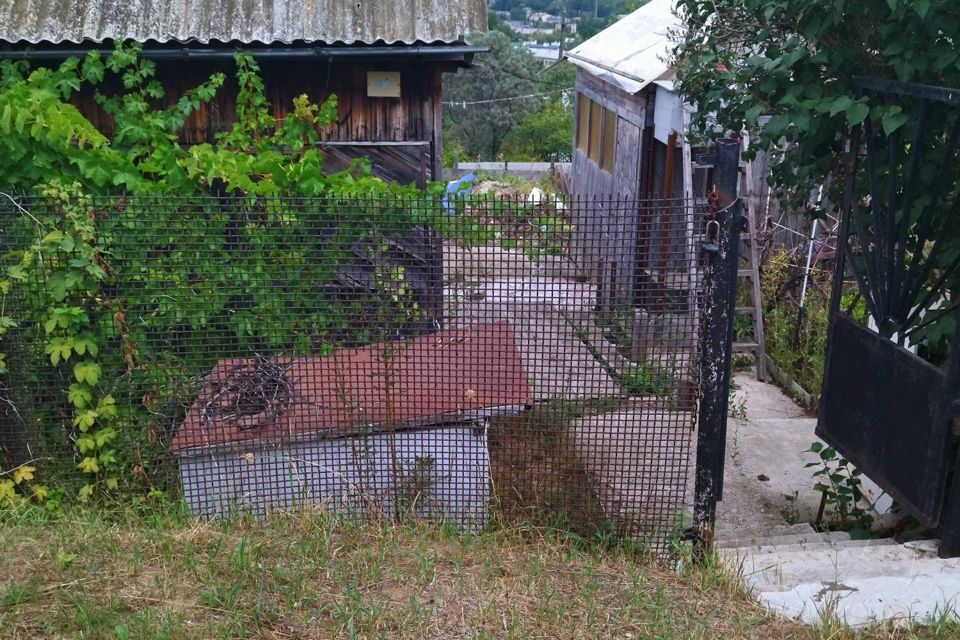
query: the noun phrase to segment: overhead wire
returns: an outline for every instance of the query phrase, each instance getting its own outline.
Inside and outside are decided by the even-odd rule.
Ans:
[[[522,80],[557,88],[565,89],[570,88],[568,85],[542,80],[536,78],[523,75],[504,67],[495,68],[480,62],[475,62],[473,66],[485,67],[498,72],[503,72]]]
[[[566,93],[573,91],[573,87],[564,89],[547,92],[539,93],[480,100],[466,101],[443,101],[443,105],[455,107],[459,106],[462,107],[508,101],[517,100],[528,99]]]

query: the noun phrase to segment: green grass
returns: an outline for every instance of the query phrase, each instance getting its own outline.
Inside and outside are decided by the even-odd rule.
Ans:
[[[851,632],[830,622],[819,628],[807,628],[770,617],[738,589],[736,578],[711,563],[676,574],[635,550],[591,544],[553,530],[518,527],[492,528],[478,535],[459,535],[447,528],[417,524],[386,526],[333,521],[315,512],[279,515],[261,523],[242,520],[212,523],[191,519],[180,507],[143,508],[123,507],[75,509],[53,516],[37,510],[0,514],[0,637],[12,638],[348,638],[854,638]],[[866,631],[859,638],[957,638],[960,628],[945,619],[929,629]]]

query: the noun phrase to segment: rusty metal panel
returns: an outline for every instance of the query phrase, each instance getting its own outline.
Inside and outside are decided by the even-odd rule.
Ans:
[[[152,0],[92,0],[85,2],[70,0],[0,0],[0,40],[11,42],[75,42],[123,39],[164,42],[170,41],[291,43],[296,42],[351,43],[378,43],[452,42],[469,33],[486,31],[486,8],[483,0],[314,0],[307,2],[280,0],[253,2],[246,0],[181,0],[175,3]]]
[[[289,386],[278,412],[245,415],[238,419],[216,419],[211,409],[223,403],[221,391],[230,380],[244,376],[255,367],[255,359],[222,359],[206,379],[206,384],[170,445],[174,451],[256,440],[292,440],[317,435],[339,436],[442,422],[474,416],[490,416],[509,408],[523,407],[531,402],[527,380],[511,329],[507,323],[487,323],[460,330],[450,330],[410,340],[375,344],[360,348],[335,350],[330,356],[282,357],[269,361],[283,370]]]

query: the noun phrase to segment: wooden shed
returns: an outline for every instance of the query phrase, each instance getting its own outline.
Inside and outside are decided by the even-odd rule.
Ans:
[[[298,95],[305,93],[316,102],[336,93],[339,105],[338,122],[321,135],[329,170],[341,169],[355,156],[370,158],[375,175],[404,183],[442,177],[441,150],[442,74],[470,65],[475,54],[486,49],[465,44],[464,35],[487,30],[485,0],[321,0],[305,3],[286,0],[243,1],[171,0],[0,0],[0,59],[24,59],[53,63],[68,56],[83,55],[91,49],[111,50],[115,40],[144,42],[144,57],[156,61],[158,77],[174,98],[219,70],[232,79],[235,53],[248,52],[258,60],[276,117],[282,118]],[[212,141],[215,134],[229,127],[235,121],[235,87],[228,83],[209,107],[193,114],[182,133],[182,144]],[[81,96],[79,105],[86,116],[107,131],[111,122],[90,96]]]
[[[600,284],[602,307],[633,307],[641,303],[647,283],[662,288],[672,282],[689,291],[691,270],[694,260],[690,209],[671,205],[683,198],[686,203],[705,195],[709,170],[693,168],[690,145],[686,144],[687,108],[673,90],[674,71],[669,61],[673,33],[683,27],[673,10],[673,0],[653,0],[564,55],[577,68],[575,128],[572,155],[572,195],[579,198],[598,198],[605,202],[612,196],[620,196],[616,209],[596,213],[588,220],[580,221],[576,228],[583,229],[583,242],[574,237],[570,251],[586,273]],[[610,239],[603,244],[588,241],[598,236]]]

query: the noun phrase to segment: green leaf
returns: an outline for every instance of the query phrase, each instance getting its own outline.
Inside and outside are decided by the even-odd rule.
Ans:
[[[96,85],[104,79],[104,66],[98,51],[90,50],[84,59],[81,71],[83,78],[92,84]]]
[[[925,18],[930,8],[930,0],[915,0],[914,4],[914,8],[916,12],[921,18]]]
[[[108,427],[97,431],[94,435],[97,447],[102,447],[116,438],[116,431],[112,428]]]
[[[856,102],[846,109],[846,118],[848,126],[854,126],[861,123],[866,118],[869,113],[869,106],[863,102]]]
[[[97,412],[93,410],[86,410],[77,414],[74,419],[73,424],[80,429],[81,432],[86,433],[95,423],[98,417],[99,417]]]
[[[9,134],[11,130],[11,125],[12,109],[10,104],[6,104],[0,116],[0,133]]]
[[[77,464],[77,468],[84,473],[94,474],[99,472],[100,468],[97,458],[89,456],[85,457]]]
[[[45,244],[56,244],[62,241],[64,237],[64,233],[58,230],[54,230],[45,235],[41,242]]]
[[[96,447],[96,441],[88,435],[85,435],[78,438],[75,443],[78,451],[82,454],[94,451]]]
[[[14,280],[20,281],[24,281],[27,277],[27,273],[23,266],[19,265],[13,265],[7,268],[7,273],[10,278]]]
[[[51,364],[55,366],[62,360],[68,361],[72,353],[73,344],[73,340],[69,338],[58,338],[49,342],[45,347],[45,353],[49,355]]]
[[[882,118],[881,122],[885,135],[889,136],[906,123],[910,119],[906,114],[894,112],[895,113],[889,113]]]
[[[833,100],[829,109],[829,113],[832,117],[838,114],[838,113],[845,112],[850,108],[853,103],[853,99],[846,95],[841,95]]]
[[[100,377],[102,371],[100,365],[92,361],[85,361],[76,364],[73,369],[74,375],[78,382],[84,382],[92,386],[96,385]]]
[[[89,406],[92,401],[92,392],[88,386],[82,384],[74,383],[70,385],[68,392],[68,399],[77,409],[83,409]]]
[[[117,412],[115,399],[112,396],[108,395],[103,397],[98,401],[96,410],[101,417],[109,419],[117,416]]]
[[[756,123],[759,119],[763,112],[763,107],[760,105],[755,105],[746,110],[745,115],[745,120],[749,123]]]

